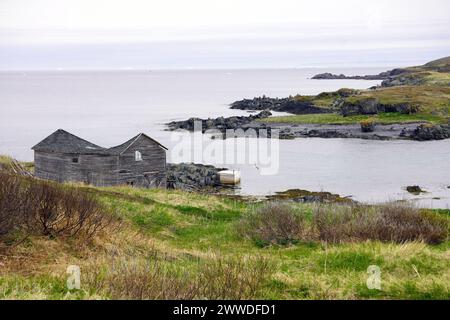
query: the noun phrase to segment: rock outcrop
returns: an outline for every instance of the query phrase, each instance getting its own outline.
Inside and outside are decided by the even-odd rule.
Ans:
[[[396,112],[404,114],[410,114],[415,113],[420,109],[416,106],[405,104],[383,104],[379,102],[377,98],[361,98],[357,102],[353,102],[345,101],[341,106],[341,113],[343,116],[360,115],[371,115],[380,113],[391,112]]]
[[[378,75],[374,75],[354,76],[347,76],[343,74],[322,73],[316,75],[312,77],[312,79],[319,80],[341,80],[345,79],[362,80],[385,80],[387,77],[387,75],[380,74]]]
[[[414,185],[416,186],[407,186],[406,189],[409,193],[416,195],[421,195],[419,194],[424,193],[427,191],[424,191],[420,186]]]
[[[328,113],[332,110],[315,106],[312,101],[304,101],[293,98],[271,98],[263,96],[264,97],[258,97],[251,99],[245,99],[237,101],[231,104],[231,109],[250,110],[268,110],[280,112],[286,112],[294,114],[315,114]]]
[[[307,190],[295,189],[292,189],[281,192],[277,192],[273,195],[265,196],[269,200],[273,200],[277,201],[282,200],[290,200],[295,202],[310,203],[356,203],[349,197],[342,197],[337,194],[333,194],[329,192],[312,192]]]
[[[450,138],[450,127],[448,126],[433,125],[427,124],[420,125],[414,130],[409,134],[409,138],[419,141],[440,140],[446,139]],[[405,133],[402,134],[405,135]]]
[[[170,189],[195,190],[203,190],[207,189],[212,190],[217,189],[221,189],[220,179],[218,172],[225,169],[207,165],[187,163],[182,163],[180,164],[167,164],[167,187]]]
[[[339,74],[325,73],[318,74],[312,77],[312,79],[321,80],[341,80],[345,79],[360,80],[384,80],[381,84],[382,87],[388,87],[404,85],[418,85],[423,84],[424,80],[422,76],[415,73],[414,70],[408,69],[397,68],[392,70],[380,73],[376,75],[351,76],[347,76],[343,74]]]
[[[191,118],[187,120],[181,121],[174,121],[167,124],[169,130],[175,130],[182,129],[190,131],[194,131],[194,126],[196,121],[202,122],[202,132],[205,132],[206,130],[215,129],[224,132],[228,129],[236,129],[241,128],[246,125],[258,119],[267,118],[273,114],[269,111],[265,110],[255,115],[245,116],[235,116],[226,118],[224,117],[203,119],[197,118]]]

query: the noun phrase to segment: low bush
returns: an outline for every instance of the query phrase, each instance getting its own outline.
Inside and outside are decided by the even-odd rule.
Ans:
[[[303,216],[294,210],[292,206],[279,202],[270,202],[248,214],[238,223],[238,230],[241,235],[250,239],[262,246],[273,244],[277,244],[284,245],[300,241],[305,235],[305,220]]]
[[[0,236],[4,236],[10,234],[19,229],[23,226],[23,216],[17,212],[26,212],[25,204],[26,200],[24,196],[22,196],[23,190],[15,177],[0,172]]]
[[[371,118],[370,118],[360,121],[360,124],[362,132],[373,132],[375,129],[376,122],[375,119]]]
[[[75,237],[82,237],[87,240],[92,238],[97,232],[109,224],[110,220],[103,207],[97,202],[93,196],[72,187],[68,187],[48,182],[8,174],[0,171],[0,236],[10,235],[17,231],[27,234],[40,235],[56,237],[60,236]]]
[[[313,224],[317,231],[320,240],[332,243],[373,240],[388,242],[402,243],[416,241],[422,241],[431,244],[437,244],[446,240],[448,236],[448,219],[437,215],[423,212],[419,209],[409,205],[392,203],[378,206],[319,206],[314,210],[313,219]]]
[[[314,206],[312,220],[307,220],[290,205],[279,203],[269,203],[242,218],[237,227],[241,236],[252,240],[259,245],[264,246],[276,244],[284,245],[301,241],[309,242],[320,241],[331,243],[355,242],[371,240],[385,242],[401,243],[417,241],[422,241],[429,244],[438,244],[448,240],[449,222],[448,217],[432,212],[428,212],[407,204],[393,203],[375,206],[359,205],[340,205],[336,204],[328,205],[322,204]]]

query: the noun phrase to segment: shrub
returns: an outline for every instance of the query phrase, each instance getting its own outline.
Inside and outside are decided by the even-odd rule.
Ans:
[[[39,235],[56,236],[67,236],[72,237],[76,235],[88,238],[92,238],[98,230],[102,229],[109,220],[105,214],[102,206],[95,200],[93,196],[85,193],[74,188],[67,188],[48,183],[43,182],[39,183],[34,183],[30,185],[28,193],[34,206],[34,210],[30,210],[28,218],[28,226],[30,230]]]
[[[371,118],[367,118],[369,119],[362,120],[360,123],[361,128],[362,132],[373,132],[375,129],[376,122],[375,119]]]
[[[313,215],[313,224],[318,234],[320,240],[332,243],[372,240],[401,243],[413,241],[423,241],[430,244],[435,244],[443,242],[447,239],[448,229],[448,220],[435,214],[424,213],[420,209],[404,204],[396,204],[394,203],[377,206],[319,206],[315,208]]]
[[[429,244],[437,244],[446,240],[448,235],[448,219],[432,213],[427,213],[410,206],[395,204],[389,204],[378,207],[379,213],[379,217],[376,224],[378,239],[382,241],[389,241],[401,243],[411,241],[423,241]]]
[[[16,230],[20,229],[21,225],[24,221],[22,215],[17,213],[25,212],[23,190],[14,177],[0,172],[0,236],[11,234]]]
[[[53,183],[8,174],[0,171],[0,235],[7,235],[19,230],[28,234],[51,236],[83,237],[87,240],[92,238],[97,232],[105,227],[110,221],[103,207],[90,195],[75,188],[67,187]]]
[[[318,205],[313,212],[313,224],[320,240],[332,243],[337,243],[350,240],[351,235],[355,236],[355,230],[360,229],[360,231],[363,227],[359,222],[359,217],[356,213],[356,207],[344,206],[332,206]]]
[[[305,234],[306,231],[304,217],[295,211],[291,205],[275,202],[270,202],[248,214],[239,222],[238,229],[240,234],[250,239],[263,246],[274,244],[279,244],[283,245],[293,243],[300,241]]]

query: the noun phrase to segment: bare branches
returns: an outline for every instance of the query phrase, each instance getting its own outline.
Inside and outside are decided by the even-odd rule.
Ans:
[[[56,184],[22,177],[5,173],[0,173],[0,236],[14,233],[17,230],[25,233],[55,237],[82,237],[89,240],[109,223],[110,219],[104,212],[104,208],[95,200],[94,196],[74,188]]]

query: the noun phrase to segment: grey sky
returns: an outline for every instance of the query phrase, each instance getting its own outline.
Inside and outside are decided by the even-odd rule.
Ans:
[[[381,0],[373,1],[351,0],[330,1],[320,0],[309,1],[291,0],[159,0],[0,0],[0,69],[44,69],[173,68],[290,67],[340,65],[389,65],[414,63],[448,54],[450,47],[450,0]]]

